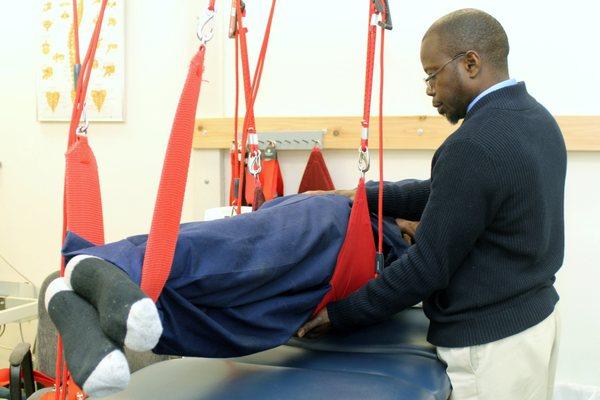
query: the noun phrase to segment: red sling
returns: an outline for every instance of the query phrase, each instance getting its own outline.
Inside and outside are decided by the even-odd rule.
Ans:
[[[311,152],[309,157],[299,186],[298,193],[301,193],[312,190],[334,190],[335,188],[321,151],[316,145]]]

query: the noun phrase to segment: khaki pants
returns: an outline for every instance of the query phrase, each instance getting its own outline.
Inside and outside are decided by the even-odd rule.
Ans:
[[[447,365],[447,372],[453,387],[450,400],[551,400],[553,392],[560,333],[560,321],[557,308],[550,316],[538,324],[518,334],[488,344],[459,348],[450,348],[438,347],[437,352],[439,359]]]

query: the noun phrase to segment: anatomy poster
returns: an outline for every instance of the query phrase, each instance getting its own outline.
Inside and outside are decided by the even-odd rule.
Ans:
[[[39,32],[39,61],[37,65],[37,116],[39,121],[70,121],[74,97],[74,68],[76,57],[76,45],[73,20],[73,0],[43,0],[35,3],[40,9]],[[124,0],[108,0],[97,50],[92,66],[92,72],[86,98],[86,112],[88,120],[105,121],[123,121],[124,80]],[[80,61],[83,63],[90,39],[97,19],[101,4],[101,0],[76,0],[77,6]]]

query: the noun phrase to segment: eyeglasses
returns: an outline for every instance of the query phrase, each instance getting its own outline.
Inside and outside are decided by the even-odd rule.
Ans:
[[[469,52],[462,52],[457,54],[446,62],[439,68],[435,71],[427,76],[424,80],[426,84],[428,90],[432,90],[433,88],[433,84],[435,83],[435,79],[438,74],[449,64],[455,60],[466,55]]]

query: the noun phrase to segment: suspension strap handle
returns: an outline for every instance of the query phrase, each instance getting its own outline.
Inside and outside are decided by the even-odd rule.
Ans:
[[[375,7],[379,9],[383,22],[378,22],[381,28],[380,51],[380,82],[379,105],[379,172],[378,195],[378,249],[376,259],[376,271],[379,275],[383,270],[384,266],[383,245],[383,192],[384,188],[383,154],[384,149],[383,136],[383,102],[384,80],[384,68],[385,30],[392,30],[391,14],[389,8],[388,0],[385,0],[385,8],[381,9],[381,4]],[[380,0],[374,0],[377,2]]]
[[[211,0],[204,21],[199,21],[198,34],[200,46],[198,51],[191,61],[186,81],[181,95],[172,127],[166,152],[149,235],[142,269],[141,288],[153,301],[157,301],[169,276],[176,247],[190,160],[195,121],[195,116],[201,87],[206,47],[206,43],[212,38],[213,30],[211,26],[214,19],[214,6],[215,0]]]
[[[392,30],[391,16],[387,0],[369,0],[369,15],[367,41],[367,49],[365,75],[365,82],[363,116],[361,123],[361,142],[358,152],[358,168],[361,173],[361,179],[364,180],[365,175],[370,166],[370,158],[368,146],[371,103],[376,42],[377,40],[377,27],[381,28],[380,53],[380,82],[379,105],[379,180],[378,203],[378,249],[375,262],[376,268],[376,273],[380,274],[384,267],[383,246],[383,165],[383,91],[384,69],[384,35],[385,29]]]
[[[370,159],[368,149],[370,114],[372,92],[374,60],[375,56],[375,50],[377,31],[378,13],[373,0],[369,0],[369,15],[367,37],[367,51],[366,58],[365,79],[363,109],[363,117],[361,123],[361,140],[358,152],[358,168],[362,175],[364,177],[370,166]]]
[[[83,125],[81,121],[81,116],[85,109],[85,100],[95,53],[98,45],[101,28],[108,0],[102,1],[94,30],[82,65],[80,61],[79,44],[79,14],[77,8],[77,0],[73,0],[73,29],[75,52],[75,61],[73,73],[75,96],[72,110],[67,143],[67,155],[77,140],[78,134],[86,134],[88,125],[85,113]],[[67,230],[72,226],[85,226],[85,230],[78,232],[88,237],[95,237],[98,241],[103,243],[104,234],[99,183],[97,179],[97,170],[88,168],[86,178],[91,178],[86,181],[86,191],[94,197],[85,200],[100,206],[95,208],[94,215],[85,215],[81,212],[71,213],[73,203],[67,194],[74,189],[66,187],[72,179],[81,181],[82,176],[72,177],[73,171],[69,171],[68,160],[65,170],[63,196],[63,208],[62,241],[66,236]],[[55,400],[66,400],[67,392],[67,383],[70,379],[66,363],[63,357],[62,337],[58,336],[57,341],[57,352],[55,366]],[[61,257],[60,275],[63,276],[65,267],[64,258]]]
[[[254,105],[256,100],[264,66],[275,8],[276,0],[272,0],[272,3],[268,20],[265,31],[261,48],[252,82],[250,82],[250,68],[248,58],[248,51],[246,34],[247,30],[243,24],[244,9],[242,11],[242,4],[241,0],[236,0],[237,33],[239,38],[243,77],[246,106],[246,112],[243,124],[241,146],[241,158],[243,161],[246,157],[246,146],[250,145],[251,157],[253,157],[253,168],[248,170],[257,178],[260,168],[258,168],[257,160],[260,161],[260,153],[257,139],[255,146],[249,142],[249,135],[256,135],[256,130],[254,112]],[[240,187],[243,187],[245,175],[244,170],[244,165],[242,160],[239,171]],[[238,191],[237,208],[237,213],[241,213],[242,197],[242,190]]]

